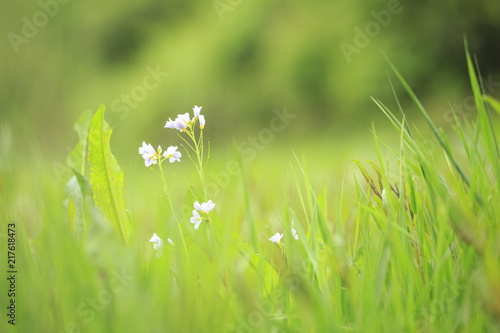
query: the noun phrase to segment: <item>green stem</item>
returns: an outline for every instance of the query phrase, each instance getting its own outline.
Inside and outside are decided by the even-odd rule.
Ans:
[[[173,215],[177,223],[179,233],[188,263],[190,266],[190,261],[188,251],[180,224],[176,214],[175,215],[175,210],[172,202],[168,187],[165,179],[163,170],[161,156],[158,162],[158,163],[160,171],[160,175],[163,183],[164,191],[166,195]]]
[[[194,133],[194,129],[191,129],[187,131],[186,132],[191,139],[194,145],[194,150],[191,145],[189,145],[193,150],[196,154],[198,165],[196,165],[200,178],[202,185],[203,194],[204,194],[206,200],[207,195],[206,190],[204,173],[203,168],[203,132],[204,131],[200,130],[200,135],[199,140],[196,140],[195,134]]]

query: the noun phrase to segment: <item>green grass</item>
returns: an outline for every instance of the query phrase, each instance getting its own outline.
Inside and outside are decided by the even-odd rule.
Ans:
[[[498,109],[498,102],[482,95],[473,62],[467,52],[469,74],[478,112],[474,122],[456,122],[451,137],[438,129],[407,83],[393,66],[396,76],[429,124],[433,137],[428,137],[398,110],[397,116],[380,101],[374,100],[395,128],[394,136],[400,144],[395,147],[385,145],[373,127],[375,161],[354,161],[332,181],[327,175],[318,175],[302,156],[290,151],[287,161],[273,159],[273,152],[267,152],[262,169],[250,168],[238,154],[233,154],[241,170],[213,199],[216,207],[210,221],[195,231],[189,221],[193,202],[198,198],[207,199],[204,185],[197,180],[198,168],[173,166],[174,177],[169,189],[173,203],[169,204],[157,176],[144,167],[136,169],[125,167],[124,195],[131,224],[129,245],[125,224],[109,222],[86,193],[89,173],[76,155],[80,168],[70,190],[80,189],[80,196],[65,194],[62,183],[45,176],[54,172],[33,144],[30,161],[40,163],[23,163],[25,158],[3,144],[1,167],[2,258],[6,257],[6,224],[16,220],[18,287],[16,329],[20,332],[439,332],[500,332],[500,193],[500,157],[490,107]],[[149,240],[154,231],[163,239],[172,238],[176,245],[166,248],[158,260]],[[206,170],[221,171],[227,164],[212,153]],[[277,232],[283,233],[282,247],[267,240]],[[104,158],[109,137],[103,136],[101,146]],[[112,208],[114,215],[125,214],[125,206]],[[6,280],[1,279],[2,294],[7,288]],[[299,239],[293,239],[291,227],[296,229]],[[3,318],[1,326],[14,331]],[[89,177],[96,197],[95,180]],[[429,139],[437,143],[431,150]],[[113,188],[113,177],[107,180]]]

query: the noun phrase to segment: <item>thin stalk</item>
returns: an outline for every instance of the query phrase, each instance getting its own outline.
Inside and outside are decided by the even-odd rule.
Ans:
[[[160,173],[161,178],[163,183],[163,188],[170,206],[173,215],[177,223],[178,228],[181,239],[182,244],[185,252],[188,263],[190,266],[190,261],[188,252],[184,237],[180,225],[180,223],[175,212],[175,211],[171,198],[167,184],[165,179],[163,170],[162,165],[162,161],[160,158],[158,165],[159,165]]]

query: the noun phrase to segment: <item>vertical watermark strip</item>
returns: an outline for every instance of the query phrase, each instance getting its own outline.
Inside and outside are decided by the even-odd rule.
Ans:
[[[6,273],[8,282],[8,293],[7,291],[8,301],[7,312],[8,324],[12,325],[16,325],[16,278],[17,274],[16,263],[16,226],[15,222],[12,222],[7,225],[7,234],[8,238],[7,247],[7,269]]]

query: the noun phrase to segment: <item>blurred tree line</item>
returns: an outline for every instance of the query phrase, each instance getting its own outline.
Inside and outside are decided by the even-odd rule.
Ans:
[[[165,121],[178,113],[190,111],[194,104],[202,105],[207,116],[207,127],[213,138],[230,138],[239,133],[254,132],[269,122],[273,108],[285,107],[298,116],[287,135],[292,139],[319,132],[345,134],[359,128],[366,130],[374,119],[383,117],[368,97],[373,96],[393,104],[393,96],[387,76],[388,68],[380,50],[390,58],[433,111],[435,120],[440,121],[450,101],[460,103],[469,92],[463,42],[464,36],[468,37],[471,50],[477,57],[483,76],[495,82],[500,82],[500,2],[488,0],[472,1],[389,1],[373,0],[360,2],[315,0],[301,1],[228,0],[209,2],[192,0],[105,2],[94,0],[41,0],[37,2],[1,2],[0,29],[4,35],[0,51],[0,95],[1,119],[34,132],[43,148],[62,138],[73,142],[72,124],[83,111],[106,104],[109,121],[120,128],[116,139],[132,144],[159,137]],[[146,76],[157,69],[165,74],[153,89]],[[357,51],[347,59],[341,43],[356,47]],[[359,31],[366,35],[363,45],[355,46]],[[499,96],[500,87],[491,94]]]

